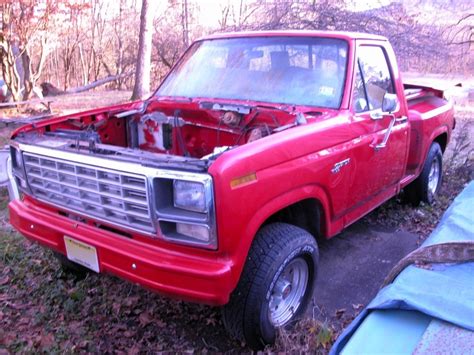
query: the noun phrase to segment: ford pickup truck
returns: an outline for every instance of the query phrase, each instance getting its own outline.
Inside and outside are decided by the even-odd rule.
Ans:
[[[438,89],[402,83],[394,52],[385,37],[358,33],[302,31],[273,31],[218,34],[195,41],[149,99],[57,117],[18,128],[11,137],[8,159],[3,158],[3,170],[10,178],[11,201],[9,207],[11,224],[26,237],[54,251],[64,267],[85,267],[98,273],[110,273],[164,295],[195,302],[222,306],[223,322],[230,333],[256,349],[274,341],[277,328],[288,325],[303,314],[312,297],[318,270],[318,239],[332,237],[404,189],[416,201],[433,202],[442,182],[442,157],[454,127],[453,108]]]

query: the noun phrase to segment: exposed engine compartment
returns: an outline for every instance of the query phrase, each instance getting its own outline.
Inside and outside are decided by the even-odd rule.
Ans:
[[[18,132],[14,138],[16,142],[85,154],[99,155],[122,160],[139,160],[143,165],[157,166],[166,162],[167,166],[186,163],[200,170],[205,169],[223,152],[254,141],[266,136],[306,122],[304,116],[284,109],[270,106],[259,107],[253,106],[207,102],[194,102],[178,103],[168,100],[145,102],[139,108],[127,107],[120,109],[96,110],[89,113],[77,114],[53,124],[35,127]]]

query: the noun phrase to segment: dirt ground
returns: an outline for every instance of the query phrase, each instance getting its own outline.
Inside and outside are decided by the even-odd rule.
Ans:
[[[167,299],[111,276],[90,274],[85,279],[77,279],[62,272],[50,252],[28,241],[12,230],[8,223],[6,191],[0,191],[0,352],[79,352],[132,353],[166,351],[181,352],[224,352],[237,353],[250,351],[245,345],[229,339],[221,323],[219,309]],[[276,345],[267,352],[302,351],[326,353],[342,328],[352,320],[376,293],[384,277],[396,262],[420,244],[430,233],[452,200],[474,176],[473,138],[474,118],[470,109],[457,112],[457,128],[444,160],[444,180],[439,198],[433,206],[422,205],[416,208],[402,203],[400,196],[392,199],[333,239],[320,243],[321,261],[318,289],[306,319],[295,325],[293,329],[282,331]],[[72,110],[105,105],[126,99],[130,93],[96,93],[63,98],[52,104],[53,110]],[[5,144],[11,127],[2,127],[0,134],[0,144]]]

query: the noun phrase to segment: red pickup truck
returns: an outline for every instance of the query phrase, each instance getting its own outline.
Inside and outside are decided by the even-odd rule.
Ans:
[[[415,200],[433,201],[442,180],[442,158],[455,124],[452,105],[443,99],[443,92],[433,88],[403,84],[393,50],[386,38],[373,35],[341,32],[273,31],[218,34],[194,42],[149,99],[50,119],[16,129],[10,143],[12,201],[9,205],[11,224],[26,237],[55,251],[64,266],[84,266],[99,273],[110,273],[163,294],[190,301],[222,306],[225,326],[232,335],[257,348],[274,341],[276,330],[302,314],[312,297],[318,270],[318,238],[330,238],[405,188]]]

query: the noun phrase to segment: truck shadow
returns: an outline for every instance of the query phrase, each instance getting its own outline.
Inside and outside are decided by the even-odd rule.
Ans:
[[[418,235],[409,232],[388,227],[369,223],[366,219],[362,219],[349,227],[332,239],[319,241],[320,255],[319,273],[313,303],[310,316],[333,325],[336,329],[343,327],[347,320],[352,319],[377,293],[386,275],[397,262],[417,247]]]

